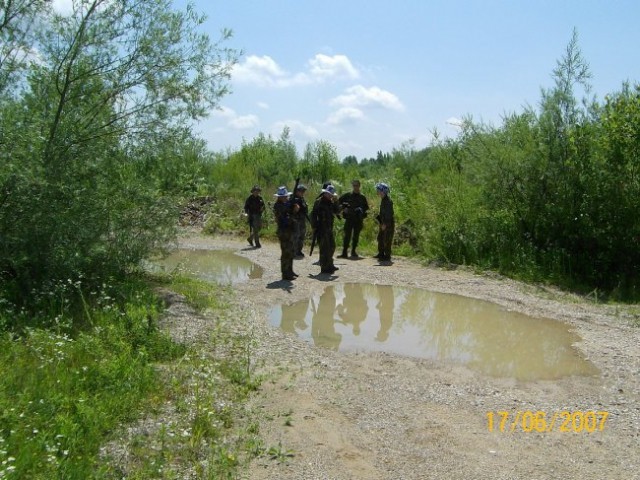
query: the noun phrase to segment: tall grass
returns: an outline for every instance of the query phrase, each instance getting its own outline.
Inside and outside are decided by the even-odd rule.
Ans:
[[[53,479],[178,478],[181,472],[196,468],[199,478],[235,478],[244,446],[243,426],[234,424],[237,406],[259,383],[248,367],[251,356],[251,339],[229,333],[221,325],[211,330],[215,348],[189,347],[174,342],[157,327],[164,306],[148,283],[134,279],[93,296],[87,292],[84,306],[79,307],[63,296],[49,302],[50,311],[40,311],[41,318],[19,332],[5,329],[0,338],[0,367],[3,373],[0,383],[0,479]],[[176,288],[186,290],[199,307],[225,314],[215,287],[176,281]],[[6,307],[0,316],[3,325],[14,325],[15,318],[4,318],[11,313]],[[153,418],[154,428],[139,428],[143,418]],[[125,462],[113,452],[128,451]],[[73,316],[82,311],[82,322]],[[171,415],[167,416],[167,404],[172,406]]]

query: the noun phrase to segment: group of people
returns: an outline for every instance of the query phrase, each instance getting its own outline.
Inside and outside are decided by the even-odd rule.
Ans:
[[[303,248],[308,222],[313,230],[310,255],[317,243],[319,251],[319,263],[322,273],[331,274],[340,269],[334,265],[334,255],[336,248],[334,225],[334,218],[344,218],[342,252],[337,258],[359,258],[357,251],[360,233],[370,207],[365,196],[360,191],[360,180],[352,180],[352,191],[339,196],[331,183],[325,183],[313,204],[310,215],[308,205],[304,196],[308,189],[297,181],[293,192],[289,192],[286,186],[281,186],[274,195],[276,199],[273,208],[281,250],[281,265],[282,279],[291,281],[299,276],[293,271],[293,259],[304,257]],[[391,199],[389,186],[384,183],[378,183],[375,188],[380,200],[380,209],[376,217],[379,227],[377,239],[379,253],[374,257],[381,261],[390,261],[392,241],[395,229],[393,203]],[[247,240],[253,246],[260,248],[259,234],[262,224],[262,214],[266,208],[260,187],[256,185],[251,190],[251,194],[245,202],[244,210],[248,218],[250,234]]]

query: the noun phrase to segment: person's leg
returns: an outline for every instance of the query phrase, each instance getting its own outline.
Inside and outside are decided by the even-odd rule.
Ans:
[[[334,270],[338,270],[337,269],[334,265],[333,258],[335,253],[336,247],[335,236],[332,230],[331,232],[329,232],[329,253],[331,265]]]
[[[378,252],[377,254],[374,258],[382,259],[380,258],[384,257],[384,234],[385,232],[380,227],[377,236],[377,244]]]
[[[335,252],[335,240],[333,232],[327,232],[320,236],[319,240],[320,256],[320,264],[322,273],[332,273],[337,269],[334,264],[333,260],[333,256]]]
[[[293,270],[293,249],[292,234],[290,231],[280,232],[279,237],[281,248],[281,268],[282,278],[285,280],[292,280],[295,278]]]
[[[253,237],[254,233],[253,228],[253,214],[249,213],[248,216],[249,235],[247,239],[248,243],[252,246],[254,246]]]
[[[304,219],[298,221],[295,225],[294,248],[294,256],[304,256],[304,253],[302,252],[304,236],[305,232],[305,226]]]
[[[303,219],[301,223],[300,230],[298,249],[297,254],[298,252],[300,256],[304,256],[303,250],[304,244],[304,242],[306,235],[307,228],[306,221]]]
[[[320,235],[317,240],[319,249],[319,261],[321,269],[321,272],[327,273],[331,267],[331,261],[329,255],[329,250],[328,239],[326,235]]]
[[[255,245],[257,248],[261,248],[260,237],[260,232],[262,225],[262,219],[261,215],[257,214],[254,218],[253,221],[253,225],[254,241]]]
[[[351,239],[353,228],[353,224],[350,219],[345,219],[343,231],[343,247],[341,255],[339,255],[339,258],[347,258],[348,249]]]
[[[388,225],[385,231],[384,246],[384,260],[391,260],[391,255],[392,243],[394,235],[394,225]]]
[[[356,257],[358,256],[357,251],[357,247],[359,243],[359,239],[360,233],[363,227],[363,225],[362,221],[358,221],[354,223],[353,234],[352,244],[351,251],[351,255],[352,257]]]

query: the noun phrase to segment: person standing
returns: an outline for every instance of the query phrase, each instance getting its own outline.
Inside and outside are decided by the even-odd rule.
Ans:
[[[359,180],[355,179],[352,182],[352,191],[344,194],[339,198],[338,202],[342,211],[342,216],[345,220],[343,230],[343,247],[342,252],[339,258],[346,258],[351,240],[352,240],[351,249],[351,258],[358,258],[357,249],[360,233],[363,227],[364,218],[366,217],[369,206],[366,197],[360,193],[361,184]]]
[[[394,212],[393,203],[389,195],[391,190],[388,185],[384,183],[379,183],[375,185],[377,193],[381,200],[379,213],[377,217],[379,225],[379,230],[377,238],[378,246],[378,254],[373,258],[378,258],[379,261],[391,261],[391,250],[395,226]]]
[[[295,215],[299,209],[299,205],[295,204],[290,198],[291,192],[288,192],[286,186],[280,186],[274,196],[277,197],[273,207],[277,228],[277,235],[280,243],[281,251],[281,267],[282,279],[290,281],[295,279],[298,275],[293,270],[294,246],[293,241],[293,237],[295,226]]]
[[[304,241],[306,234],[306,223],[309,219],[308,212],[308,206],[304,197],[307,189],[305,185],[299,184],[293,193],[293,201],[300,207],[298,211],[295,215],[296,225],[295,223],[294,240],[294,251],[295,257],[304,257],[303,249]]]
[[[321,190],[321,194],[314,204],[311,216],[311,222],[314,232],[314,236],[317,240],[319,245],[321,273],[333,273],[338,270],[333,261],[333,256],[335,252],[335,239],[333,230],[334,216],[338,214],[339,208],[336,201],[335,188],[330,184]]]
[[[249,230],[249,236],[247,240],[251,246],[255,246],[257,248],[261,248],[260,239],[260,231],[262,227],[262,215],[266,207],[263,199],[261,196],[261,189],[258,185],[254,185],[251,190],[251,194],[246,200],[244,206],[244,211],[248,218]]]

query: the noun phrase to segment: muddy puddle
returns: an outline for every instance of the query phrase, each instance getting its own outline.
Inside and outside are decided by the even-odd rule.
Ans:
[[[573,375],[592,375],[598,372],[592,364],[581,357],[573,344],[581,340],[565,324],[550,319],[536,318],[507,310],[493,303],[450,294],[442,294],[414,288],[353,283],[329,286],[322,293],[292,304],[275,306],[269,313],[270,322],[287,332],[294,333],[320,347],[343,351],[381,351],[447,362],[459,363],[492,376],[515,378],[521,380],[551,380]]]
[[[210,282],[225,284],[236,284],[251,279],[261,278],[264,270],[259,266],[247,259],[234,254],[232,250],[178,249],[165,258],[153,260],[150,270],[171,273],[175,272]]]

